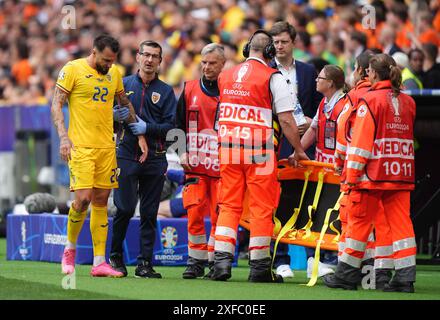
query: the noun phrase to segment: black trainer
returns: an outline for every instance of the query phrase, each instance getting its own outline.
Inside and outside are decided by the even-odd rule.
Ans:
[[[109,261],[112,268],[113,269],[119,272],[123,273],[123,274],[125,278],[128,274],[127,269],[124,263],[123,258],[121,254],[114,254],[110,256]]]
[[[140,278],[162,278],[161,274],[156,272],[153,268],[150,262],[146,261],[141,262],[143,263],[138,264],[135,270],[135,277]]]
[[[183,279],[193,279],[204,276],[204,266],[203,266],[199,264],[191,264],[193,265],[188,265],[182,275]]]
[[[384,288],[383,289],[384,292],[399,292],[410,293],[414,293],[415,291],[414,287],[413,282],[403,282],[405,283],[395,282],[391,281],[389,284],[385,284]]]
[[[336,277],[335,274],[327,274],[322,277],[324,283],[327,287],[334,288],[341,288],[345,290],[357,290],[357,284],[355,283],[349,282],[342,279]]]

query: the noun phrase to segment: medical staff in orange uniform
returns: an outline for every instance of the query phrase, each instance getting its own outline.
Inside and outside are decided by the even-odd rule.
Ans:
[[[219,93],[217,81],[218,76],[222,70],[226,60],[223,46],[211,42],[201,50],[201,65],[203,76],[199,79],[186,82],[184,89],[178,103],[176,119],[177,127],[185,131],[187,140],[186,153],[181,157],[186,176],[186,183],[182,194],[184,206],[188,213],[188,254],[187,267],[183,274],[183,279],[192,279],[204,276],[204,269],[207,263],[211,271],[204,277],[211,278],[214,258],[214,238],[218,212],[218,204],[217,197],[219,178],[219,166],[217,133],[215,126],[219,97]],[[210,217],[211,225],[209,240],[207,242],[204,219],[208,212]]]
[[[347,207],[350,217],[347,225],[345,249],[339,261],[335,274],[324,276],[324,283],[331,288],[341,288],[355,290],[360,277],[360,267],[365,251],[371,227],[378,215],[383,215],[388,223],[392,241],[388,246],[377,246],[375,258],[379,259],[384,256],[391,257],[387,259],[395,270],[393,278],[382,287],[385,292],[413,292],[416,273],[416,245],[413,227],[410,217],[410,191],[414,189],[414,155],[413,130],[416,107],[413,98],[400,92],[401,80],[401,73],[394,60],[389,55],[379,54],[370,59],[368,76],[372,86],[358,104],[352,139],[347,151],[347,164],[346,181],[350,188]],[[378,243],[384,239],[384,229],[376,227],[376,238]]]
[[[371,85],[368,78],[367,71],[370,59],[375,55],[372,51],[367,50],[356,57],[355,68],[350,78],[350,82],[355,86],[346,94],[346,102],[337,122],[337,138],[335,154],[335,172],[341,176],[341,192],[345,193],[340,202],[340,207],[339,214],[341,225],[341,234],[338,245],[338,256],[341,256],[345,247],[345,235],[348,213],[346,209],[348,186],[345,181],[346,177],[346,156],[347,146],[351,139],[354,121],[356,116],[356,110],[359,99],[364,96],[366,92],[370,89]],[[374,257],[374,234],[371,234],[363,260],[365,262]]]
[[[271,36],[263,30],[258,30],[252,36],[243,51],[246,61],[231,69],[222,72],[219,77],[220,100],[219,117],[220,168],[219,215],[215,236],[214,271],[212,279],[224,281],[231,277],[231,267],[236,244],[238,223],[243,210],[243,203],[246,188],[249,194],[250,228],[249,253],[250,274],[248,279],[252,282],[283,282],[282,277],[273,273],[271,269],[270,244],[274,225],[272,218],[279,201],[280,187],[276,175],[276,155],[273,143],[273,120],[277,116],[283,132],[296,151],[295,155],[290,156],[291,163],[303,159],[308,159],[300,143],[298,129],[292,114],[295,104],[294,98],[290,94],[285,80],[281,74],[267,65],[275,55],[275,49]]]

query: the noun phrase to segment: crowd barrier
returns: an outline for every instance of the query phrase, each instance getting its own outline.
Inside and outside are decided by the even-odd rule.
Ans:
[[[67,215],[45,213],[43,214],[17,215],[11,214],[7,216],[7,260],[25,260],[55,262],[60,263],[66,241]],[[186,265],[188,254],[187,219],[183,218],[171,218],[157,220],[157,229],[152,264],[159,266],[179,266]],[[140,220],[137,216],[130,220],[126,238],[123,244],[124,252],[124,259],[127,265],[136,265],[139,252],[139,226]],[[76,264],[93,264],[93,249],[89,225],[89,218],[87,218],[78,239],[77,245]],[[110,250],[113,219],[110,217],[107,243],[106,248],[106,255],[108,258]],[[210,230],[210,220],[205,218],[205,227],[208,235]],[[237,266],[238,248],[237,242],[234,266]]]

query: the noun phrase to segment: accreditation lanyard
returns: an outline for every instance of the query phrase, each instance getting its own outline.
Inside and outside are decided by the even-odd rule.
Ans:
[[[330,112],[325,112],[324,107],[323,110],[324,115],[326,118],[324,132],[324,144],[326,149],[330,149],[334,150],[336,146],[336,131],[337,125],[336,120],[332,120],[331,117],[335,106],[339,101],[341,99],[344,97],[344,93],[340,92],[337,96],[336,101],[332,104],[333,96],[330,100],[328,104],[332,107],[331,108]]]
[[[333,120],[326,119],[324,133],[324,138],[325,148],[334,150],[336,145],[336,122],[337,121]]]

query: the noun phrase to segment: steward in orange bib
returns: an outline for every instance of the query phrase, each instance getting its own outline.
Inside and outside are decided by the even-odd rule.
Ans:
[[[273,138],[273,113],[277,114],[283,132],[296,151],[295,156],[291,155],[290,162],[308,158],[301,146],[297,127],[292,114],[295,102],[289,92],[286,82],[281,74],[266,65],[275,56],[275,48],[270,35],[262,30],[257,30],[242,50],[246,61],[231,69],[222,72],[219,77],[220,103],[219,111],[220,175],[219,205],[220,211],[215,236],[214,271],[212,279],[224,281],[231,277],[231,267],[236,244],[238,224],[243,210],[245,191],[249,193],[250,229],[249,254],[250,273],[248,280],[254,282],[283,282],[282,277],[274,274],[271,269],[270,245],[274,224],[272,219],[274,211],[278,204],[280,188],[276,175],[276,162]]]
[[[212,43],[205,46],[201,52],[202,78],[198,80],[193,80],[186,83],[178,104],[177,118],[177,127],[185,131],[187,141],[186,145],[187,153],[181,156],[181,161],[186,173],[186,183],[182,194],[184,206],[188,213],[188,254],[187,267],[183,274],[183,279],[192,279],[204,276],[204,268],[207,263],[211,271],[204,278],[211,278],[214,258],[214,238],[218,214],[217,205],[217,199],[219,176],[218,140],[215,126],[219,97],[217,78],[225,63],[224,48],[217,44]],[[204,219],[207,213],[209,213],[211,224],[210,236],[207,243]]]
[[[383,290],[389,292],[414,292],[416,269],[415,261],[416,247],[414,232],[410,216],[410,191],[414,189],[414,160],[413,129],[416,107],[413,99],[399,91],[401,83],[401,74],[394,60],[389,55],[379,54],[370,59],[369,76],[372,87],[364,97],[359,100],[352,139],[347,152],[347,173],[346,180],[351,189],[348,198],[350,205],[350,217],[346,232],[346,246],[337,267],[335,274],[326,276],[323,280],[328,287],[356,290],[360,275],[360,265],[366,246],[371,227],[377,215],[384,215],[389,225],[392,241],[389,246],[376,247],[376,259],[393,254],[388,262],[394,266],[395,274],[390,282],[383,284]],[[378,244],[385,236],[383,228],[376,227],[376,237]]]
[[[334,163],[334,155],[336,146],[337,124],[337,120],[346,103],[346,95],[343,90],[345,86],[345,78],[343,70],[337,66],[331,65],[326,65],[321,71],[316,79],[317,85],[317,91],[325,95],[319,106],[316,114],[309,128],[303,136],[301,140],[302,147],[306,150],[316,141],[315,160],[326,163]]]
[[[341,225],[341,234],[338,245],[338,256],[341,257],[345,247],[345,235],[347,222],[349,218],[348,198],[347,194],[349,189],[346,183],[346,152],[352,136],[354,121],[356,117],[356,109],[360,98],[364,97],[367,92],[371,87],[366,70],[368,69],[370,60],[374,55],[372,51],[367,50],[356,57],[355,69],[352,74],[352,80],[355,84],[354,88],[349,91],[346,96],[347,100],[343,110],[340,114],[337,124],[337,138],[335,154],[335,170],[341,177],[341,191],[344,195],[340,202],[339,214]],[[364,256],[362,259],[362,264],[373,264],[375,243],[374,242],[374,234],[371,232]]]

